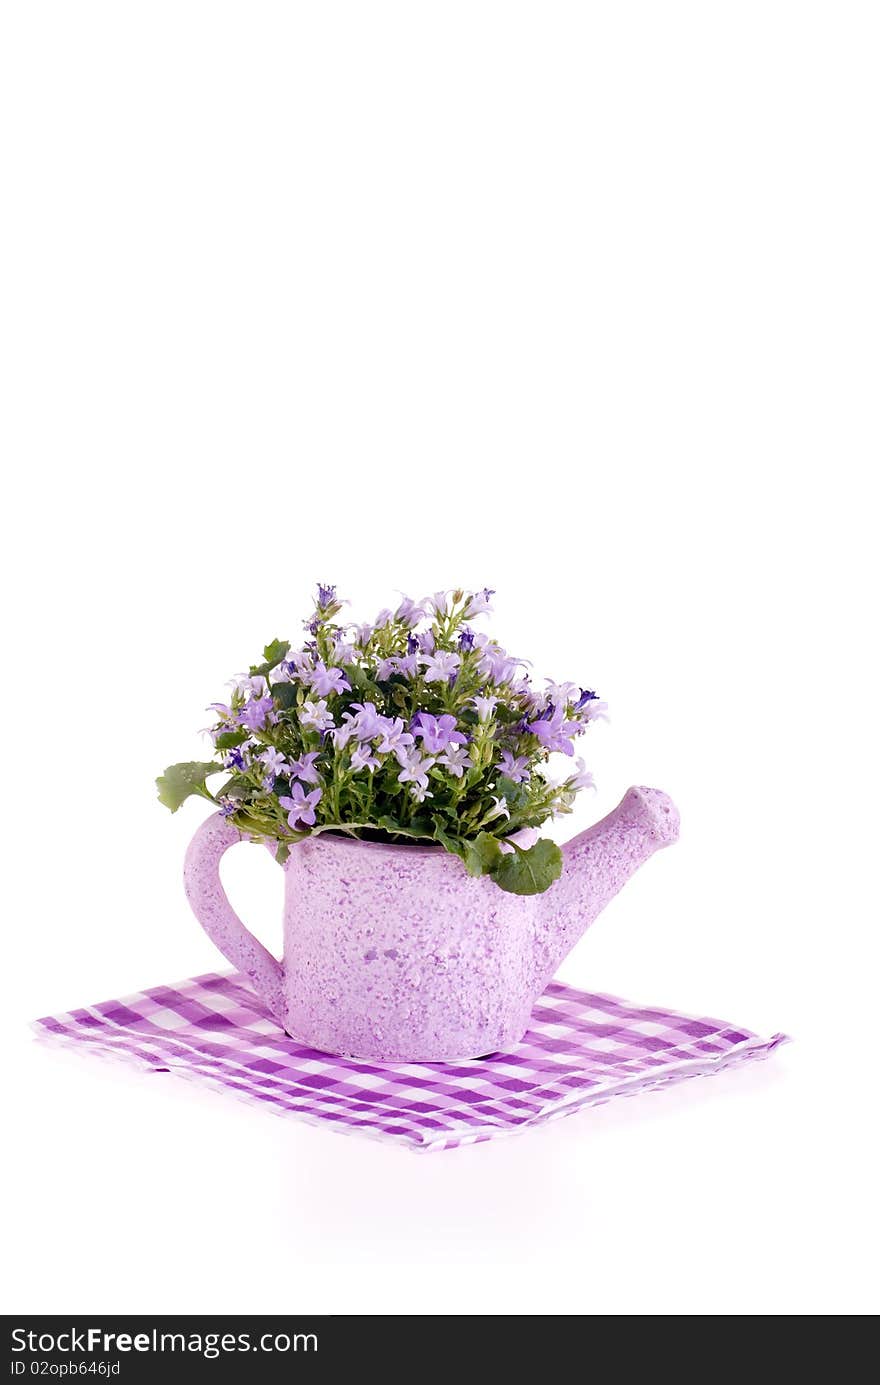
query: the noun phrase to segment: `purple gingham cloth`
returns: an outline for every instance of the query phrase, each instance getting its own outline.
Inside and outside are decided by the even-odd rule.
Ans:
[[[385,1064],[335,1057],[298,1044],[281,1030],[239,974],[212,973],[34,1022],[40,1037],[78,1044],[100,1054],[128,1057],[150,1071],[171,1071],[222,1088],[271,1108],[348,1132],[358,1132],[428,1150],[446,1149],[493,1139],[606,1101],[764,1057],[787,1039],[782,1033],[765,1040],[738,1026],[658,1008],[639,1008],[608,995],[588,993],[552,982],[535,1006],[527,1035],[511,1050],[474,1060],[448,1063]]]

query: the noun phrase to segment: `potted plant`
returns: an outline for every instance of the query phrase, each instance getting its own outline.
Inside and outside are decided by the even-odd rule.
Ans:
[[[234,681],[228,701],[212,704],[213,759],[172,765],[157,781],[160,800],[174,812],[191,794],[205,797],[219,809],[189,849],[187,887],[193,908],[226,955],[246,972],[288,1031],[320,1047],[367,1057],[473,1056],[521,1035],[539,982],[571,931],[569,947],[589,920],[590,901],[579,900],[585,861],[575,842],[569,859],[540,830],[549,819],[571,811],[576,795],[593,780],[573,744],[607,708],[594,691],[569,683],[534,684],[525,664],[472,624],[491,609],[492,592],[444,591],[418,603],[406,597],[367,626],[344,623],[334,586],[321,586],[300,648],[275,638],[263,651],[263,659]],[[242,838],[266,843],[289,876],[284,968],[251,936],[232,912],[216,876],[220,854]],[[636,805],[625,798],[613,822],[637,827],[642,855],[673,825],[666,796],[642,789]],[[549,893],[565,868],[574,874],[581,914],[574,924],[519,897]],[[614,866],[607,819],[589,866]],[[554,755],[572,767],[558,778],[549,772]],[[627,858],[625,874],[603,882],[617,889],[636,860]],[[570,889],[559,896],[558,906],[574,903]]]

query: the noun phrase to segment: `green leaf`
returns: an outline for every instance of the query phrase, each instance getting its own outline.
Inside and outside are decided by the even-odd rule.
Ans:
[[[286,656],[290,649],[290,642],[282,640],[276,638],[264,647],[263,653],[265,661],[272,667],[277,666]]]
[[[233,748],[241,744],[248,738],[248,734],[246,730],[243,729],[224,732],[217,736],[215,743],[216,748],[220,750],[225,750]]]
[[[434,837],[434,823],[431,817],[415,815],[411,819],[406,830],[413,835],[430,840]]]
[[[382,699],[382,692],[378,685],[370,678],[366,671],[357,665],[347,664],[344,668],[344,673],[352,688],[362,694],[364,700],[371,700],[375,702]]]
[[[217,796],[242,801],[253,792],[252,786],[246,778],[239,776],[233,775],[219,788]]]
[[[243,808],[239,808],[232,816],[231,820],[238,829],[251,835],[262,838],[274,836],[274,825],[253,816]]]
[[[464,851],[463,859],[468,873],[473,876],[493,873],[503,859],[497,839],[489,833],[483,831],[473,840],[462,843]]]
[[[544,892],[560,876],[563,865],[562,853],[557,845],[548,839],[542,839],[526,851],[515,847],[513,853],[501,855],[498,865],[492,870],[492,879],[505,891],[521,895],[532,895]]]
[[[378,819],[376,826],[385,831],[392,834],[400,834],[401,830],[400,825],[392,818],[388,815],[384,815]]]
[[[285,841],[279,841],[276,849],[275,856],[276,861],[282,865],[286,862],[290,854],[290,844]]]
[[[379,818],[375,826],[392,835],[401,836],[415,840],[433,840],[433,826],[429,823],[420,823],[416,820],[406,827],[401,826],[391,817],[387,815]]]
[[[434,825],[434,838],[448,853],[463,856],[463,847],[461,843],[447,833],[442,825],[435,820]]]
[[[523,784],[518,784],[503,775],[499,775],[495,783],[495,792],[504,799],[512,815],[528,803],[530,795],[528,787]]]
[[[250,666],[250,676],[265,676],[285,658],[290,649],[290,642],[274,639],[265,647],[263,652],[265,662],[258,665]]]
[[[275,683],[270,686],[270,692],[275,702],[281,710],[290,710],[295,706],[297,695],[297,685],[293,683]]]
[[[198,795],[214,801],[213,796],[207,788],[205,781],[208,776],[222,771],[222,767],[212,762],[184,762],[167,767],[163,775],[156,779],[159,801],[175,813],[183,802],[192,795]]]

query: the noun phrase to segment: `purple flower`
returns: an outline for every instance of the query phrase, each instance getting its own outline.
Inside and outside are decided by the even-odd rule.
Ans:
[[[546,683],[548,701],[558,705],[564,705],[574,700],[580,690],[576,684],[569,682],[557,683],[548,679]]]
[[[524,782],[529,776],[527,756],[514,756],[508,749],[502,752],[498,768],[503,774],[514,783]]]
[[[223,817],[228,817],[235,813],[240,805],[235,800],[222,796],[217,801],[220,806],[220,811]]]
[[[446,767],[455,778],[462,778],[465,769],[471,767],[472,762],[467,753],[466,747],[461,745],[451,745],[446,750],[444,754],[440,756],[437,763]]]
[[[482,613],[492,611],[491,600],[495,593],[493,589],[482,589],[481,591],[471,596],[464,612],[465,618],[471,619]]]
[[[411,652],[404,656],[400,656],[395,660],[396,666],[396,672],[407,677],[416,678],[418,671],[418,654]]]
[[[591,772],[586,770],[585,763],[583,759],[578,758],[576,762],[577,772],[566,781],[566,788],[572,791],[576,791],[585,788],[595,788],[594,776]]]
[[[579,708],[582,719],[587,723],[601,719],[608,720],[608,706],[607,702],[599,700],[597,696],[594,694]]]
[[[398,776],[398,782],[417,784],[426,789],[428,784],[428,772],[435,763],[434,759],[423,758],[418,750],[398,748],[395,753],[402,770]]]
[[[415,626],[425,615],[424,607],[415,603],[409,597],[404,597],[397,609],[394,616],[396,621],[409,626]]]
[[[461,661],[459,653],[451,651],[441,651],[433,655],[423,655],[421,661],[425,671],[425,681],[428,683],[448,680],[457,674]]]
[[[374,633],[374,626],[367,624],[363,624],[356,629],[356,634],[357,642],[362,646],[366,646],[372,638]]]
[[[336,749],[341,750],[356,733],[357,727],[357,719],[351,712],[344,712],[342,718],[342,724],[332,732],[332,738]]]
[[[394,656],[379,659],[376,668],[376,676],[379,681],[387,681],[397,670],[398,659]]]
[[[410,784],[410,792],[414,800],[419,804],[429,797],[433,797],[432,793],[428,791],[426,785],[419,783]]]
[[[336,589],[335,585],[325,585],[318,584],[317,604],[320,609],[324,609],[335,603],[336,599]]]
[[[318,784],[320,780],[319,774],[314,767],[314,762],[318,757],[319,751],[306,753],[299,759],[291,761],[288,769],[288,773],[291,779],[299,779],[306,783]]]
[[[304,651],[294,651],[276,667],[273,673],[274,682],[291,682],[297,679],[307,681],[314,666],[313,660],[309,654]]]
[[[258,758],[266,767],[268,774],[275,775],[288,772],[288,765],[282,753],[274,747],[268,747],[260,754]]]
[[[247,766],[245,756],[241,747],[236,747],[227,752],[222,761],[224,769],[243,771]]]
[[[237,692],[249,694],[258,697],[268,693],[268,684],[264,675],[251,676],[242,674],[232,680],[232,685]]]
[[[438,718],[425,712],[418,712],[411,722],[411,730],[423,740],[423,750],[433,753],[445,750],[450,744],[466,744],[467,737],[457,730],[455,716],[446,713]]]
[[[335,642],[333,650],[333,658],[336,664],[341,665],[351,664],[355,656],[355,646],[351,643],[344,640],[339,640]]]
[[[377,748],[380,754],[392,752],[397,754],[398,750],[414,745],[414,737],[404,729],[404,722],[398,717],[393,719],[387,718],[381,718],[381,739]]]
[[[380,767],[380,760],[373,755],[369,740],[357,745],[351,756],[351,768],[356,772],[365,768],[372,772]]]
[[[472,702],[478,713],[479,721],[486,722],[492,718],[494,711],[499,699],[493,695],[479,695],[472,698]]]
[[[333,728],[334,724],[332,716],[328,711],[326,702],[322,700],[317,702],[306,700],[299,709],[298,714],[301,726],[319,731],[323,731]]]
[[[522,850],[528,850],[536,843],[539,837],[539,829],[532,827],[525,827],[511,834],[499,843],[499,849],[502,854],[514,854],[514,844]]]
[[[272,696],[266,696],[250,699],[238,712],[238,721],[250,730],[255,731],[263,729],[268,721],[276,720]]]
[[[381,735],[383,731],[383,719],[377,712],[375,705],[371,702],[351,704],[353,710],[358,713],[354,723],[358,739],[362,741],[372,739]]]
[[[441,617],[446,615],[449,607],[449,592],[441,591],[433,594],[432,598],[428,598],[427,604],[437,617]]]
[[[463,629],[460,634],[459,639],[459,649],[463,652],[470,652],[474,647],[474,640],[475,642],[474,632],[468,629]]]
[[[545,709],[547,704],[547,700],[546,696],[531,689],[528,685],[526,679],[523,686],[518,690],[520,695],[523,707],[528,711],[533,714],[539,713]]]
[[[419,638],[411,633],[407,637],[407,655],[413,655],[418,653],[420,648]]]
[[[294,782],[291,786],[291,796],[281,796],[278,801],[281,806],[288,810],[288,823],[292,830],[299,830],[300,826],[310,826],[316,823],[315,808],[322,798],[322,790],[318,787],[306,795],[300,782]]]
[[[564,709],[551,703],[539,719],[528,724],[527,731],[534,735],[546,749],[572,755],[574,750],[570,739],[582,729],[578,722],[566,721],[564,717]]]
[[[429,629],[418,636],[419,648],[422,653],[430,655],[434,653],[436,643],[433,631]]]
[[[505,651],[496,645],[487,645],[478,666],[479,672],[482,677],[498,685],[502,685],[511,681],[515,678],[520,661],[510,657]]]
[[[309,678],[309,686],[313,693],[320,697],[351,690],[351,685],[346,679],[342,669],[337,667],[327,668],[322,661],[318,659],[314,671]]]

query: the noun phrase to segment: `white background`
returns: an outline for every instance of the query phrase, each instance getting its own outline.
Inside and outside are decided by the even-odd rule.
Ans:
[[[878,252],[878,14],[872,3],[432,3],[32,3],[4,7],[1,38],[4,518],[4,1144],[6,1310],[861,1314],[876,1310],[877,783],[876,538]],[[587,1113],[508,1141],[429,1157],[284,1121],[183,1083],[36,1047],[24,1026],[31,1018],[210,969],[219,961],[183,900],[180,861],[205,804],[169,816],[155,801],[153,779],[169,761],[202,757],[205,707],[272,636],[297,636],[315,580],[334,581],[366,618],[393,596],[460,584],[498,587],[495,633],[541,672],[598,686],[614,714],[585,744],[599,786],[569,830],[610,809],[633,781],[666,788],[682,809],[682,841],[650,862],[571,955],[561,975],[577,984],[793,1035],[767,1064]],[[281,875],[263,853],[243,847],[228,859],[229,892],[255,929],[277,946]]]

